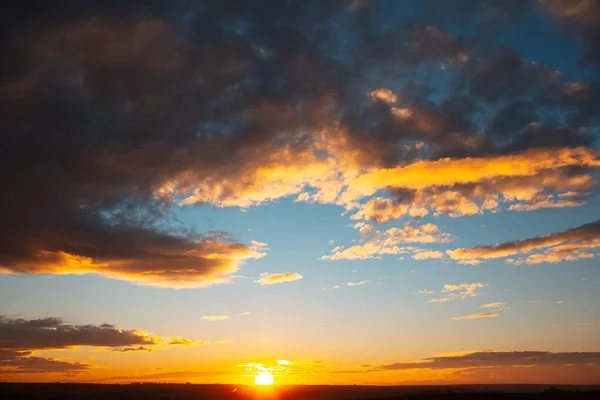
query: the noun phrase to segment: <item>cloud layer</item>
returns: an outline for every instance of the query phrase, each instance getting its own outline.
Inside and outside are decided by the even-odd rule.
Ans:
[[[192,346],[203,345],[207,343],[174,336],[170,337],[155,335],[145,331],[121,329],[109,324],[95,325],[71,325],[58,318],[52,317],[28,320],[20,318],[11,318],[0,314],[0,374],[27,373],[53,373],[74,374],[81,373],[95,366],[79,362],[64,361],[56,359],[39,357],[33,354],[37,351],[66,349],[82,346],[89,346],[122,352],[143,351],[150,351],[154,348],[169,346]]]
[[[206,4],[145,2],[134,7],[114,2],[76,4],[63,0],[43,9],[43,22],[28,12],[35,2],[25,1],[1,16],[2,52],[10,62],[3,63],[0,85],[0,178],[10,193],[0,199],[3,221],[0,233],[0,266],[2,273],[96,274],[141,284],[171,287],[199,287],[228,282],[245,261],[265,256],[262,243],[242,243],[219,232],[199,233],[178,222],[172,210],[180,206],[210,204],[222,207],[250,207],[294,195],[298,201],[337,204],[352,212],[353,219],[381,223],[403,218],[445,214],[455,217],[509,209],[517,211],[585,205],[596,183],[592,173],[600,165],[596,148],[600,86],[594,79],[570,81],[550,67],[527,59],[507,46],[490,44],[479,32],[483,25],[499,26],[530,12],[550,16],[552,24],[564,24],[583,38],[581,64],[598,69],[598,9],[589,2],[544,1],[541,7],[496,4],[496,18],[481,4],[471,3],[468,14],[478,28],[474,36],[462,36],[445,29],[447,18],[435,12],[424,13],[431,20],[410,19],[398,4],[374,2],[349,9],[347,2],[300,2],[266,6],[266,11],[226,1]],[[327,258],[368,258],[401,253],[393,246],[381,251],[346,249]],[[414,2],[432,10],[445,9],[456,22],[465,18],[440,1]],[[439,81],[422,82],[423,70],[436,68]],[[418,259],[439,257],[432,252],[414,256]]]
[[[477,352],[471,352],[455,355],[440,356],[428,358],[421,361],[409,363],[398,363],[376,366],[371,370],[400,370],[419,369],[423,368],[428,369],[451,369],[474,368],[496,367],[505,366],[529,366],[552,365],[562,366],[567,365],[584,365],[591,364],[595,365],[600,364],[600,352],[572,352],[556,353],[544,351],[515,351],[511,352],[495,351],[479,351]]]
[[[579,259],[594,258],[594,253],[590,252],[600,246],[600,221],[596,221],[578,227],[531,238],[500,243],[493,245],[484,245],[471,248],[462,248],[446,251],[453,260],[480,261],[487,259],[506,258],[506,262],[518,265],[525,264],[537,264],[546,262],[555,263],[562,261],[575,261]],[[510,258],[514,256],[524,256],[518,259]]]

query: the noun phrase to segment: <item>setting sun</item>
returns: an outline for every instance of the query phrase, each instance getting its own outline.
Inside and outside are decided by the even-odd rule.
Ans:
[[[272,374],[268,372],[264,371],[258,374],[255,379],[255,384],[260,385],[271,385],[274,383],[274,379]]]

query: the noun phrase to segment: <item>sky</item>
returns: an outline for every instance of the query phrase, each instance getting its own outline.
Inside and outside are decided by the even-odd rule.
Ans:
[[[259,372],[271,372],[277,384],[340,384],[539,383],[600,384],[600,203],[598,199],[600,110],[600,3],[594,0],[210,1],[127,1],[77,2],[62,0],[50,2],[25,1],[1,6],[0,137],[0,381],[252,383]]]

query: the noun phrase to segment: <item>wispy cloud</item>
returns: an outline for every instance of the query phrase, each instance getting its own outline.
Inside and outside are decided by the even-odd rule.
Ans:
[[[463,316],[453,317],[449,319],[454,320],[461,320],[478,319],[494,317],[496,317],[500,315],[496,313],[474,313],[476,314],[471,314]]]
[[[337,246],[331,250],[332,254],[320,257],[324,260],[346,260],[369,259],[376,259],[386,255],[395,255],[411,253],[416,253],[413,257],[418,260],[433,258],[443,258],[442,252],[428,251],[411,245],[415,243],[447,243],[453,240],[450,234],[441,232],[436,225],[429,223],[418,225],[408,222],[401,228],[393,227],[383,231],[376,230],[372,225],[360,222],[353,226],[360,231],[362,237],[360,244],[346,248],[343,246]]]
[[[359,281],[357,282],[349,282],[345,285],[351,287],[357,286],[364,285],[368,283],[368,281]]]
[[[444,303],[450,301],[461,299],[465,299],[477,296],[478,295],[477,290],[478,288],[482,288],[489,285],[479,282],[474,283],[465,283],[457,285],[451,284],[444,285],[442,292],[449,293],[447,296],[440,298],[428,300],[427,302],[432,303]]]
[[[570,365],[596,365],[600,364],[600,352],[572,352],[554,353],[547,351],[477,351],[457,354],[436,356],[419,361],[413,362],[402,362],[371,367],[370,371],[393,370],[426,369],[455,369],[509,366],[536,365],[555,365],[559,366]]]
[[[563,261],[573,261],[596,257],[589,250],[600,247],[600,220],[560,232],[551,233],[547,235],[513,241],[504,242],[493,245],[484,245],[471,248],[461,248],[454,250],[448,250],[447,253],[453,260],[466,261],[480,260],[499,258],[507,258],[507,262],[515,265],[547,263],[557,263]],[[508,257],[525,254],[526,258],[514,259]]]
[[[222,321],[231,319],[232,318],[228,315],[208,315],[206,316],[202,316],[202,318],[200,319],[207,321]]]
[[[443,253],[439,251],[422,251],[413,255],[412,258],[416,260],[435,259],[440,259],[444,257]]]
[[[488,303],[481,306],[479,307],[482,308],[493,308],[499,310],[503,310],[507,308],[508,307],[508,303],[506,302],[494,302],[492,303]]]
[[[253,282],[258,283],[261,285],[268,285],[296,281],[302,279],[303,277],[301,274],[293,272],[279,273],[271,273],[265,272],[261,274],[259,279]]]

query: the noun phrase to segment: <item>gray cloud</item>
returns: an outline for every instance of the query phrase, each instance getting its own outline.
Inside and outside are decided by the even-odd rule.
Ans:
[[[516,351],[510,352],[488,351],[481,351],[458,355],[443,356],[427,358],[421,361],[409,363],[396,363],[376,366],[371,369],[372,371],[395,370],[422,369],[445,369],[468,368],[493,367],[507,366],[540,365],[577,365],[600,364],[600,352],[572,352],[554,353],[546,351]]]
[[[99,326],[93,325],[70,325],[57,318],[47,318],[31,320],[8,318],[0,315],[0,349],[38,349],[63,348],[75,346],[90,346],[115,347],[137,345],[150,345],[155,344],[154,339],[149,335],[139,331],[118,329],[111,325],[105,324]]]
[[[59,373],[68,375],[79,374],[84,372],[92,367],[91,365],[78,362],[70,362],[58,360],[50,358],[44,358],[31,355],[31,352],[26,351],[0,350],[0,375],[5,374],[36,373]]]
[[[138,330],[119,329],[110,324],[92,325],[73,325],[65,323],[62,319],[53,317],[34,319],[11,318],[0,315],[0,374],[25,373],[51,373],[74,374],[83,373],[94,366],[89,364],[36,356],[34,352],[39,351],[57,349],[66,349],[78,346],[90,346],[109,349],[120,352],[149,351],[158,346],[190,346],[207,344],[180,337],[165,337]]]

